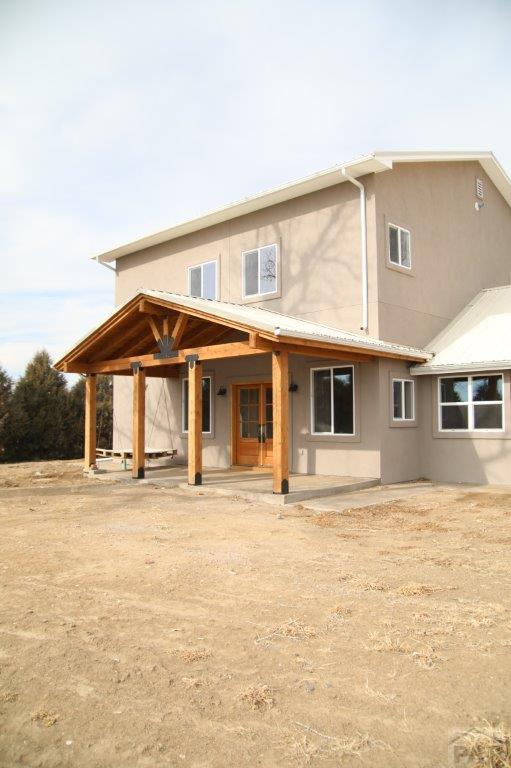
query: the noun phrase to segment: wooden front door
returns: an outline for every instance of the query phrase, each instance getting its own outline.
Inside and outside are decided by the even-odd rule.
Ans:
[[[234,442],[233,451],[235,464],[249,466],[271,467],[273,462],[273,418],[272,385],[264,382],[264,384],[246,384],[234,386]]]

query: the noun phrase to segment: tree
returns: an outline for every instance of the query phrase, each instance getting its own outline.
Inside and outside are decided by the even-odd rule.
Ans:
[[[85,389],[85,379],[82,377],[70,388],[68,398],[68,427],[67,432],[68,436],[67,451],[68,458],[77,458],[83,456],[84,452]],[[111,376],[97,376],[96,408],[97,442],[98,447],[110,448],[112,444],[113,422],[113,389]]]
[[[6,447],[5,443],[6,439],[5,431],[7,418],[10,408],[12,396],[12,380],[4,369],[0,365],[0,461],[4,460]]]
[[[69,439],[66,432],[68,424],[68,393],[65,377],[52,368],[52,362],[48,353],[43,350],[38,352],[27,366],[25,373],[15,385],[5,425],[6,459],[16,461],[40,459],[54,459],[66,457]]]

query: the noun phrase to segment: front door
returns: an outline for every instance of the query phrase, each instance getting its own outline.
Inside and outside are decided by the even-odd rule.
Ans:
[[[273,419],[272,388],[271,384],[245,384],[234,387],[234,464],[249,466],[271,467],[273,455]]]

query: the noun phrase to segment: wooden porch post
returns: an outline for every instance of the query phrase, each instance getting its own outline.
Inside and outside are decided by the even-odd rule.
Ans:
[[[202,479],[202,367],[199,361],[190,361],[188,365],[189,370],[188,383],[188,485],[202,485]]]
[[[272,356],[273,417],[273,493],[284,494],[289,493],[289,450],[288,445],[289,423],[289,357],[287,351],[273,351]]]
[[[84,452],[84,470],[88,471],[92,468],[96,468],[96,374],[87,374],[85,381],[85,429]]]
[[[133,446],[132,475],[132,479],[143,479],[145,475],[145,393],[146,375],[140,364],[132,363],[133,375],[133,431],[132,442]]]

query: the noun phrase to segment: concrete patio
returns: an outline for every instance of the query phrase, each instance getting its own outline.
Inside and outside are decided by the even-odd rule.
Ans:
[[[360,478],[349,476],[334,476],[290,474],[290,493],[281,495],[272,493],[272,470],[248,469],[233,467],[227,469],[203,468],[203,485],[191,487],[188,483],[186,465],[177,465],[159,464],[155,461],[147,463],[144,480],[132,480],[129,470],[125,470],[114,460],[100,461],[100,472],[93,474],[99,478],[112,479],[122,482],[139,484],[148,483],[160,485],[164,487],[179,487],[191,492],[200,493],[205,490],[219,495],[236,496],[249,500],[266,502],[277,506],[293,504],[306,500],[347,493],[380,485],[378,478]]]

